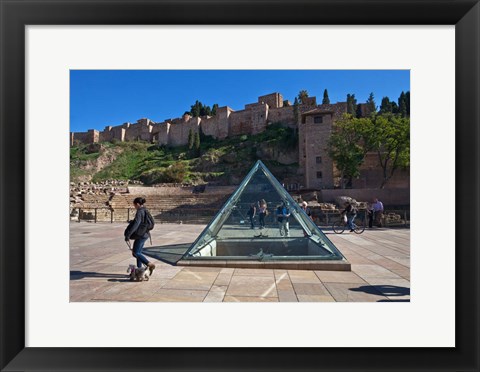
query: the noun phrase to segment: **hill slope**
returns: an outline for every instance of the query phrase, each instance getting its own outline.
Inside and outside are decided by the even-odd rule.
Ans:
[[[72,147],[70,151],[70,174],[72,182],[85,181],[99,182],[109,179],[126,179],[139,180],[148,185],[158,183],[169,183],[173,182],[197,184],[207,182],[213,182],[225,185],[239,183],[257,159],[261,159],[279,179],[296,174],[298,167],[298,139],[292,129],[284,127],[280,123],[269,125],[266,131],[254,136],[242,136],[234,137],[221,141],[205,136],[201,136],[200,149],[190,149],[186,146],[172,147],[154,145],[146,142],[125,142],[92,144]]]

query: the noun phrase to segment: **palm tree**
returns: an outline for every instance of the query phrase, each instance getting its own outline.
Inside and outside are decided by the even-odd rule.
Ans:
[[[309,96],[307,90],[301,90],[298,95],[298,97],[299,101],[303,104],[305,103],[305,99]]]

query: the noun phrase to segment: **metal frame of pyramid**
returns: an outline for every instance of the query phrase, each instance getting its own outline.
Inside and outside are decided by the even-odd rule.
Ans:
[[[182,257],[182,261],[235,260],[250,260],[261,261],[296,260],[300,261],[305,260],[347,262],[341,253],[312,220],[260,160],[258,160],[235,191]],[[303,237],[298,236],[296,240],[308,239],[308,244],[316,246],[317,251],[321,250],[324,254],[318,255],[295,255],[253,254],[223,255],[218,256],[212,253],[216,248],[217,240],[226,242],[230,239],[220,239],[219,234],[237,208],[237,204],[249,184],[259,171],[263,172],[259,175],[266,177],[276,193],[289,209],[292,218],[297,222],[301,229]],[[262,235],[242,237],[251,247],[260,241],[264,242],[269,241],[271,246],[289,245],[285,241],[289,239],[292,241],[296,239],[283,237],[271,238]],[[244,232],[251,231],[244,224],[240,230]],[[238,241],[238,238],[229,240]]]

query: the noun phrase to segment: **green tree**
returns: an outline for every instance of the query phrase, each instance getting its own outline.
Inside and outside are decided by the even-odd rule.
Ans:
[[[347,94],[347,113],[355,117],[357,114],[357,101],[354,94],[350,95],[351,94]]]
[[[304,104],[306,100],[309,96],[308,91],[306,90],[300,90],[298,94],[298,99],[299,103]]]
[[[410,117],[410,91],[407,91],[405,95],[406,100],[407,116]]]
[[[188,146],[189,150],[192,150],[194,145],[194,136],[193,131],[190,127],[188,137]]]
[[[367,106],[368,109],[370,113],[376,113],[377,109],[377,107],[374,100],[374,96],[373,92],[371,93],[370,93],[369,97],[366,102]]]
[[[366,154],[373,149],[374,142],[372,134],[374,130],[373,124],[371,118],[357,118],[349,114],[345,114],[342,119],[335,122],[328,144],[328,151],[337,168],[340,172],[341,184],[341,188],[345,188],[345,185],[355,177],[358,177],[360,173],[360,167],[364,161]]]
[[[392,107],[390,101],[388,97],[383,97],[381,103],[380,107],[379,114],[391,113],[392,111]]]
[[[330,104],[330,100],[329,98],[327,89],[325,89],[324,92],[323,97],[322,104]]]
[[[194,147],[196,151],[198,157],[200,150],[200,136],[198,130],[195,134],[194,139]]]
[[[293,108],[293,113],[295,121],[295,123],[298,123],[299,121],[299,102],[297,97],[296,96],[294,101]]]
[[[160,177],[160,182],[173,183],[178,183],[183,182],[185,177],[187,173],[187,169],[184,163],[180,162],[177,162],[171,165],[163,171]]]
[[[193,117],[197,117],[200,116],[200,112],[202,105],[197,99],[195,103],[195,104],[191,106],[190,113]]]
[[[196,100],[195,104],[190,106],[191,107],[190,111],[186,111],[185,114],[188,114],[194,117],[204,116],[209,115],[207,116],[212,116],[216,114],[216,110],[218,109],[218,104],[213,104],[213,109],[208,106],[197,100]]]
[[[218,108],[218,104],[214,103],[216,104],[213,104],[211,112],[212,116],[215,116]]]
[[[398,99],[398,113],[403,117],[407,117],[407,101],[405,93],[402,91]]]
[[[383,189],[388,182],[393,176],[396,170],[401,167],[408,167],[410,163],[410,119],[393,115],[380,115],[375,118],[374,128],[375,129],[373,137],[374,147],[378,155],[378,159],[383,171],[383,179],[380,188]]]

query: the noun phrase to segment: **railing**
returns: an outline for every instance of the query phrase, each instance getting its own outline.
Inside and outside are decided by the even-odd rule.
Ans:
[[[80,221],[91,222],[127,222],[135,217],[136,211],[134,208],[117,208],[113,209],[106,207],[98,207],[94,208],[71,208],[70,217],[71,221],[82,222]],[[201,223],[207,224],[215,215],[218,209],[204,208],[196,206],[190,208],[181,210],[169,210],[154,208],[149,208],[150,212],[155,219],[160,222],[164,221],[174,223]],[[382,226],[387,227],[410,227],[410,210],[389,210],[385,210],[381,219]],[[314,210],[312,212],[312,217],[314,221],[318,226],[325,227],[331,226],[333,222],[339,220],[341,214],[339,210]],[[357,215],[357,219],[359,218],[364,221],[368,226],[368,215],[366,210],[360,210]],[[267,218],[274,220],[274,215],[272,210]],[[241,219],[247,220],[248,218],[242,214]]]
[[[410,210],[405,209],[403,210],[390,210],[388,209],[384,211],[380,220],[382,227],[410,227]],[[341,213],[339,210],[323,210],[319,213],[316,211],[312,212],[312,216],[315,222],[319,226],[331,226],[333,222],[334,222],[340,219]],[[368,213],[366,210],[360,210],[357,214],[357,219],[360,218],[368,227],[368,220],[369,222]]]
[[[100,222],[127,222],[135,218],[136,211],[134,208],[117,208],[113,209],[106,207],[99,207],[83,208],[75,207],[70,209],[70,220],[76,222],[91,222],[95,223]],[[190,221],[200,221],[207,223],[213,218],[217,210],[218,209],[204,208],[196,206],[190,208],[181,210],[169,210],[154,208],[148,208],[153,217],[160,222],[163,220],[174,223],[187,223]]]

